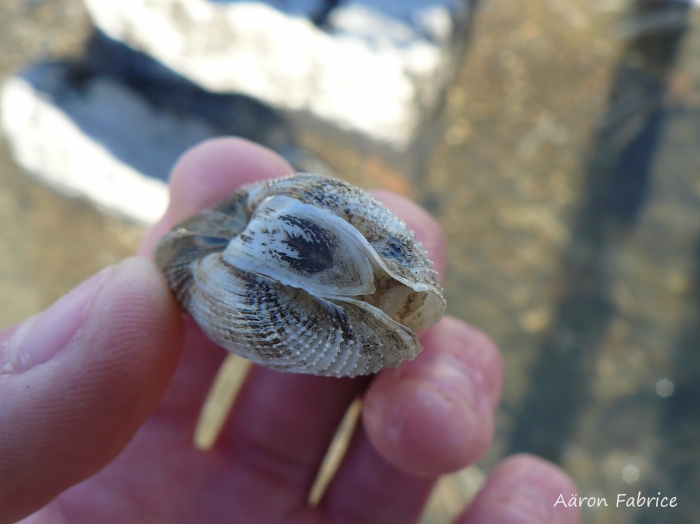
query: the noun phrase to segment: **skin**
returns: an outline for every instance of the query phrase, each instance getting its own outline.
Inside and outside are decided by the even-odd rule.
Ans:
[[[156,240],[176,223],[202,209],[214,205],[244,183],[286,175],[293,170],[275,153],[241,139],[225,138],[206,142],[184,154],[172,172],[170,208],[144,241],[140,257],[131,258],[96,275],[38,315],[0,334],[0,524],[19,521],[26,523],[273,523],[407,523],[416,521],[438,475],[465,467],[480,458],[491,442],[502,379],[501,361],[495,345],[481,332],[449,316],[419,335],[425,349],[415,360],[368,378],[350,380],[279,373],[254,366],[212,451],[194,450],[191,441],[199,410],[225,352],[209,340],[182,313],[149,255]],[[552,507],[559,494],[577,493],[575,485],[560,469],[531,455],[509,457],[495,469],[471,506],[455,521],[461,524],[572,524],[578,521],[577,508]],[[306,497],[328,445],[347,406],[360,391],[366,391],[362,419],[343,463],[316,510],[306,508]],[[428,251],[441,275],[445,267],[445,240],[436,223],[423,209],[396,195],[378,191],[375,196],[407,221]]]

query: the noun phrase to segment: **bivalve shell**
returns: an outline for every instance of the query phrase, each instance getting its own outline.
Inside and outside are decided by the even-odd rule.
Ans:
[[[333,376],[353,376],[373,373],[415,357],[421,348],[414,331],[436,323],[442,316],[446,303],[428,255],[405,223],[365,192],[339,180],[319,175],[301,173],[243,187],[215,208],[200,213],[182,222],[158,242],[154,256],[181,305],[212,340],[229,350],[263,366],[284,371]]]

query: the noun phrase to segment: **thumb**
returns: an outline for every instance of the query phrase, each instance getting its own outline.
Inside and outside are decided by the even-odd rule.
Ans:
[[[63,297],[47,310],[0,334],[0,509],[0,524],[17,520],[37,510],[66,489],[98,471],[113,459],[126,445],[162,396],[179,361],[184,337],[180,311],[170,293],[164,278],[150,261],[132,257],[97,274]]]

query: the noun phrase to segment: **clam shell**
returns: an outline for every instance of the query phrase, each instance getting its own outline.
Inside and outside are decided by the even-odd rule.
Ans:
[[[352,376],[370,374],[415,357],[422,348],[413,330],[429,327],[440,319],[446,306],[436,274],[423,248],[405,223],[363,191],[337,179],[313,174],[301,173],[244,187],[213,209],[202,212],[182,222],[160,240],[155,249],[155,258],[179,302],[209,337],[223,347],[261,365],[283,371],[334,376]]]

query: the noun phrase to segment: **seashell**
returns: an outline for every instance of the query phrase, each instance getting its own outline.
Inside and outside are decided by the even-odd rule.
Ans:
[[[415,357],[422,347],[413,331],[427,327],[440,320],[446,305],[431,260],[406,224],[364,191],[331,177],[302,173],[245,186],[215,208],[192,216],[163,237],[155,247],[155,258],[180,304],[215,343],[262,366],[284,371],[333,376],[367,375]]]

